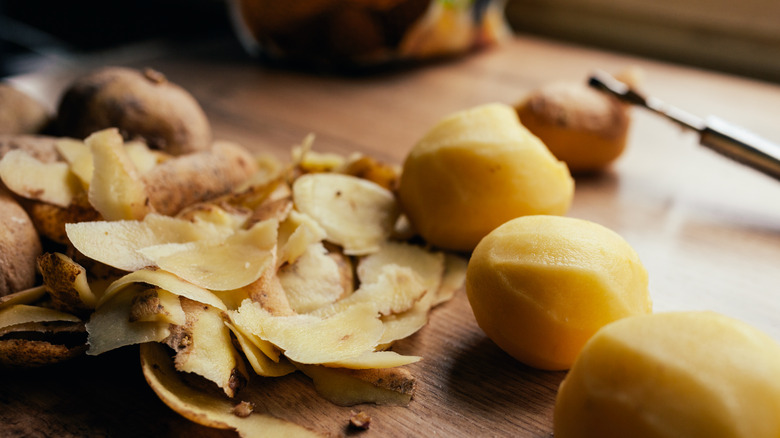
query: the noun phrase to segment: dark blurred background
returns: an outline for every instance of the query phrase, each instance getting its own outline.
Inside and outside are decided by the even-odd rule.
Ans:
[[[43,0],[0,0],[0,78],[33,70],[41,63],[75,55],[88,55],[144,43],[164,41],[174,44],[188,43],[220,37],[232,38],[232,30],[226,3],[221,0],[140,0],[126,1],[92,0],[55,1]]]
[[[506,0],[506,17],[515,31],[662,60],[701,67],[780,83],[780,1],[776,0],[612,0]],[[241,49],[232,29],[228,5],[231,0],[135,0],[131,1],[83,0],[62,1],[44,0],[0,0],[0,77],[32,71],[41,64],[82,55],[86,56],[147,44],[185,44],[218,38]],[[309,0],[277,0],[283,2]]]

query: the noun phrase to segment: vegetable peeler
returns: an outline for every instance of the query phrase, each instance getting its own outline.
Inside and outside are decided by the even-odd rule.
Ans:
[[[776,144],[758,136],[753,133],[719,118],[712,116],[701,118],[666,103],[656,98],[644,95],[633,89],[625,83],[602,71],[595,71],[588,80],[590,86],[615,96],[623,101],[640,106],[662,115],[685,128],[698,132],[700,144],[714,151],[774,178],[780,180],[780,145]]]

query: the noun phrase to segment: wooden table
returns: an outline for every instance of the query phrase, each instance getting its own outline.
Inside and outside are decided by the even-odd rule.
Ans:
[[[290,148],[310,132],[316,135],[315,150],[347,153],[359,150],[393,163],[400,163],[409,149],[439,118],[453,111],[491,101],[515,103],[532,89],[554,80],[583,81],[594,68],[615,72],[633,64],[644,69],[646,91],[699,115],[715,114],[780,143],[780,86],[520,36],[496,48],[459,59],[414,69],[367,76],[343,77],[269,68],[243,55],[231,41],[179,52],[120,59],[89,59],[75,65],[47,68],[14,81],[55,103],[64,83],[82,70],[105,62],[154,67],[191,91],[204,106],[217,136],[286,159]],[[655,116],[637,109],[626,154],[607,172],[578,180],[570,216],[596,221],[618,232],[634,246],[648,269],[655,310],[710,309],[745,320],[780,341],[780,201],[780,183],[698,147],[696,137]],[[417,436],[550,436],[555,392],[565,373],[533,371],[510,358],[485,337],[476,325],[463,292],[433,312],[429,326],[397,346],[396,351],[424,356],[423,361],[408,368],[420,379],[416,396],[408,408],[361,406],[374,419],[366,437]],[[134,347],[48,369],[3,372],[0,382],[0,436],[232,436],[229,432],[209,430],[188,422],[164,406],[144,383]],[[317,397],[307,379],[297,375],[262,384],[255,394],[259,405],[273,414],[336,436],[348,434],[346,427],[351,409],[334,406]]]

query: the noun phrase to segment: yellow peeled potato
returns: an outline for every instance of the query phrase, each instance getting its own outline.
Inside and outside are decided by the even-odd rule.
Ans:
[[[522,217],[510,221],[488,234],[475,249],[469,262],[466,278],[466,292],[477,322],[487,336],[506,352],[521,362],[539,369],[560,370],[568,369],[587,340],[603,326],[620,318],[651,312],[652,305],[648,290],[648,275],[637,254],[622,237],[601,225],[580,219],[540,215]]]
[[[404,211],[419,234],[430,243],[441,248],[470,251],[489,232],[506,221],[520,216],[538,214],[562,215],[566,213],[572,200],[574,184],[566,165],[558,161],[540,141],[521,125],[514,110],[508,105],[493,103],[458,112],[445,118],[430,130],[411,150],[404,163],[398,193]]]
[[[586,345],[559,390],[554,413],[554,433],[556,438],[598,437],[667,438],[675,437],[702,438],[778,438],[780,431],[780,345],[767,335],[743,322],[712,312],[670,312],[627,318],[604,327]]]

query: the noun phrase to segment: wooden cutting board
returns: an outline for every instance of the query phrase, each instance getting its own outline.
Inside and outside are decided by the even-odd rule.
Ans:
[[[776,112],[780,105],[780,86],[526,37],[517,37],[494,49],[417,69],[366,76],[345,77],[269,68],[245,57],[232,41],[219,41],[205,47],[133,58],[103,58],[64,68],[54,66],[14,79],[55,102],[59,92],[71,77],[95,65],[114,64],[154,67],[192,92],[204,106],[218,138],[236,141],[254,150],[287,159],[290,148],[310,132],[316,134],[315,151],[346,153],[360,151],[399,165],[410,147],[441,117],[456,110],[491,101],[513,104],[531,89],[554,80],[583,81],[594,67],[614,72],[633,64],[645,70],[647,91],[697,114],[716,114],[780,142]],[[694,137],[649,114],[636,111],[627,152],[607,173],[578,177],[574,203],[568,215],[596,221],[620,233],[636,249],[648,269],[655,310],[711,309],[745,320],[780,340],[780,299],[777,288],[780,283],[780,184],[700,148]],[[308,379],[298,374],[277,379],[254,379],[251,390],[241,395],[263,410],[333,436],[401,437],[412,436],[472,437],[477,436],[550,437],[555,393],[566,373],[535,371],[514,361],[486,338],[475,323],[463,290],[453,300],[433,310],[429,325],[416,335],[397,344],[396,352],[423,356],[423,361],[408,367],[419,380],[416,394],[409,407],[358,406],[373,418],[369,431],[355,433],[346,429],[352,408],[337,407],[316,396]],[[0,375],[0,436],[115,437],[236,436],[231,432],[210,430],[191,423],[167,408],[146,385],[140,370],[137,348],[130,347],[101,356],[82,358],[60,366],[31,370],[4,370]]]

